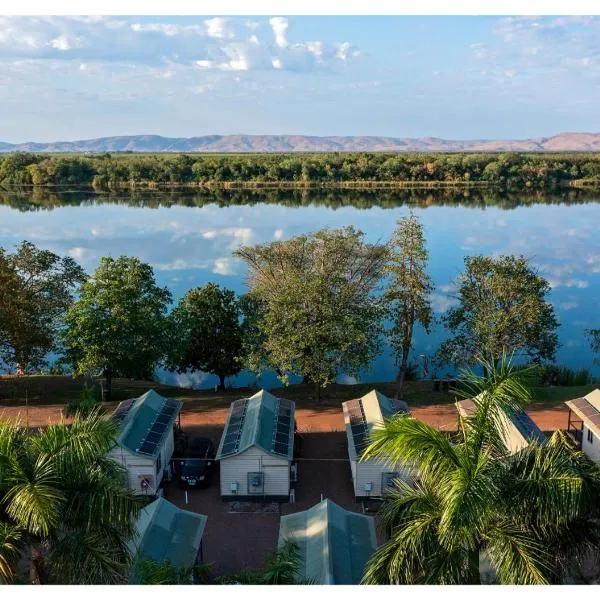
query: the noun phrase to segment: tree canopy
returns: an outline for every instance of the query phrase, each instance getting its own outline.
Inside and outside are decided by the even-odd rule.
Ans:
[[[419,323],[428,333],[433,317],[429,296],[433,289],[430,277],[427,272],[428,255],[422,226],[417,217],[411,214],[399,221],[390,241],[390,257],[385,270],[389,280],[384,297],[387,305],[388,314],[392,324],[388,334],[399,368],[397,383],[396,396],[401,395],[409,361],[415,326]]]
[[[461,397],[476,398],[474,415],[460,421],[460,429],[455,439],[412,417],[400,415],[390,418],[381,429],[375,430],[372,442],[363,455],[364,460],[382,460],[387,464],[405,463],[414,469],[414,486],[399,480],[378,514],[391,537],[371,557],[363,581],[368,584],[475,584],[479,583],[528,584],[565,583],[567,578],[577,575],[584,563],[600,551],[600,467],[570,445],[562,432],[556,432],[543,444],[535,441],[512,455],[504,443],[501,412],[520,410],[530,399],[529,388],[536,378],[534,369],[517,370],[504,359],[499,364],[485,363],[485,379],[469,372],[463,375]]]
[[[225,377],[235,375],[241,370],[242,338],[242,331],[240,323],[240,310],[237,296],[232,290],[224,289],[214,283],[209,283],[204,286],[190,290],[183,296],[171,314],[174,337],[172,341],[168,366],[181,372],[189,370],[199,370],[217,375],[222,390],[225,383]]]
[[[258,326],[264,337],[264,349],[269,365],[276,370],[285,382],[289,373],[298,375],[317,385],[317,389],[335,381],[338,369],[351,374],[368,365],[380,349],[383,311],[381,301],[373,295],[381,280],[387,255],[386,247],[378,244],[365,244],[363,233],[350,227],[336,230],[324,230],[290,239],[252,247],[242,247],[235,253],[249,265],[249,283],[252,295],[262,303],[261,316]]]
[[[47,250],[40,249],[30,242],[24,241],[18,247],[12,255],[0,247],[0,361],[9,368],[16,368],[24,370],[41,367],[47,354],[56,349],[57,335],[66,312],[73,300],[73,294],[85,279],[85,273],[71,257],[62,258]]]
[[[169,290],[156,284],[152,267],[136,258],[122,256],[116,259],[103,257],[96,271],[83,285],[80,296],[69,309],[65,321],[67,326],[64,335],[65,357],[73,366],[76,374],[84,374],[90,371],[103,369],[109,382],[111,377],[118,376],[145,379],[151,379],[158,362],[165,356],[168,325],[166,314],[171,298]]]
[[[135,521],[141,506],[139,499],[123,487],[124,472],[121,466],[105,456],[115,443],[119,425],[96,411],[86,418],[76,415],[71,425],[60,422],[33,434],[18,425],[0,420],[0,582],[14,582],[17,576],[17,562],[23,554],[30,559],[31,582],[62,584],[96,584],[127,583],[131,558],[126,545],[135,532]]]
[[[441,345],[440,354],[443,359],[454,364],[473,364],[479,356],[496,362],[505,354],[523,355],[535,361],[553,360],[558,343],[557,329],[558,325],[553,306],[547,299],[550,289],[548,282],[536,272],[525,257],[507,255],[498,257],[469,256],[464,259],[465,269],[458,281],[457,305],[448,310],[443,319],[452,336]]]

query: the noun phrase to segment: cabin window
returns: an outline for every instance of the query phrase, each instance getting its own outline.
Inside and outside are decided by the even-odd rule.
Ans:
[[[587,441],[591,444],[593,444],[593,436],[594,438],[592,431],[588,427],[587,432]]]

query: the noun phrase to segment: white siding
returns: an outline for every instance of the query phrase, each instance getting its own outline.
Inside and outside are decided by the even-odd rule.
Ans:
[[[127,471],[127,480],[126,484],[129,489],[139,494],[155,494],[162,478],[162,469],[160,474],[156,474],[156,461],[151,458],[147,458],[132,453],[120,447],[117,447],[110,451],[108,456],[124,466]],[[149,489],[143,490],[140,485],[142,478],[148,478],[151,482]],[[163,469],[166,463],[162,461],[162,467]],[[162,452],[165,452],[164,447]]]
[[[351,472],[352,473],[353,489],[356,496],[357,489],[356,484],[356,467],[357,469],[356,461],[352,460],[350,460]]]
[[[395,468],[373,461],[359,461],[356,465],[356,473],[354,480],[355,493],[357,497],[369,496],[372,497],[381,497],[385,494],[385,490],[382,491],[382,485],[383,473],[392,472],[398,472],[401,478],[405,480],[409,479],[410,470],[401,464],[397,464]],[[365,492],[365,485],[370,482],[373,490],[369,493]]]
[[[600,437],[592,430],[590,430],[584,423],[582,434],[582,451],[591,459],[597,462],[600,462]],[[591,431],[591,440],[593,441],[588,441],[588,431]]]
[[[287,459],[275,457],[256,447],[252,447],[240,454],[220,460],[220,475],[221,495],[226,496],[232,495],[231,486],[232,481],[237,481],[237,496],[243,496],[254,495],[249,493],[247,484],[249,472],[262,472],[264,479],[264,494],[257,495],[257,499],[263,496],[289,496],[290,480],[290,463]]]

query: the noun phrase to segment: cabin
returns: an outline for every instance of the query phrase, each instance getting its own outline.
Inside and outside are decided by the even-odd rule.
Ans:
[[[262,390],[251,397],[235,401],[231,405],[224,431],[219,444],[216,459],[220,464],[220,492],[223,500],[288,501],[290,496],[291,472],[294,450],[295,414],[295,403],[275,396],[266,391]]]
[[[568,431],[575,439],[581,450],[591,459],[600,463],[600,390],[596,389],[582,397],[565,402],[569,409],[568,422]]]
[[[140,560],[151,560],[162,564],[167,561],[175,567],[189,569],[202,562],[203,558],[202,545],[203,534],[207,520],[207,516],[181,509],[162,497],[155,500],[142,509],[136,523],[136,532],[133,539],[129,542],[128,547],[134,559],[130,582],[134,584],[140,582],[140,574],[136,566]]]
[[[394,487],[394,482],[398,478],[410,483],[412,470],[409,466],[402,463],[392,466],[382,461],[366,460],[360,460],[362,453],[369,444],[369,436],[373,429],[381,426],[384,420],[398,413],[411,414],[407,405],[404,401],[396,401],[375,390],[373,390],[361,398],[345,402],[342,405],[347,438],[348,451],[355,497],[359,499],[373,498],[378,499],[385,497],[390,489]]]
[[[307,510],[280,517],[278,546],[282,547],[286,540],[292,540],[298,545],[300,557],[298,581],[321,585],[355,585],[361,582],[367,562],[377,547],[377,541],[374,517],[348,511],[344,509],[330,500],[326,499]]]
[[[506,410],[502,411],[501,415],[502,429],[501,436],[510,455],[514,454],[524,449],[532,442],[543,443],[546,441],[546,436],[533,421],[529,415],[522,409],[508,411]],[[460,417],[464,419],[470,418],[475,414],[477,407],[477,398],[472,399],[466,399],[456,403],[457,409]]]
[[[122,464],[126,471],[126,486],[136,494],[156,495],[164,475],[170,476],[170,462],[174,449],[174,427],[182,406],[182,401],[166,398],[160,395],[155,390],[150,390],[141,396],[123,401],[117,407],[113,413],[113,418],[117,419],[120,425],[116,446],[109,452],[109,457]]]

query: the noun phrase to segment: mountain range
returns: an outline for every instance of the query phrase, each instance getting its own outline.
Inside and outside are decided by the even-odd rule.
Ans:
[[[325,137],[296,135],[212,135],[184,138],[176,138],[153,135],[140,135],[105,137],[84,140],[41,143],[31,142],[13,144],[0,141],[0,152],[26,151],[31,152],[72,152],[83,153],[114,152],[170,152],[179,153],[204,152],[208,153],[269,152],[340,152],[363,151],[392,152],[488,152],[511,151],[541,152],[546,151],[600,151],[600,133],[563,132],[550,137],[534,138],[518,140],[492,140],[488,139],[452,140],[433,137],[409,138],[370,136],[329,136]]]

